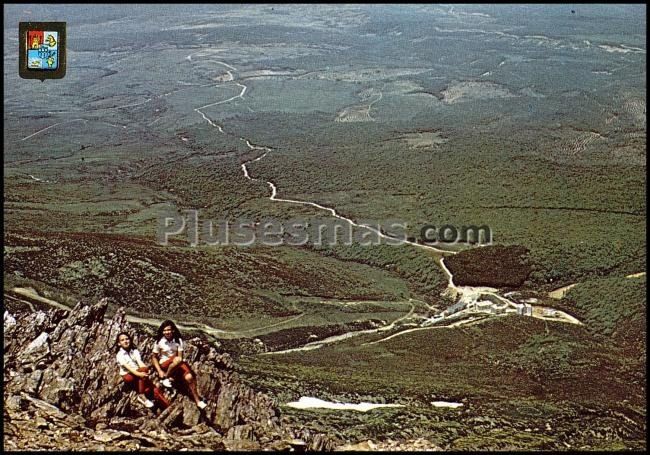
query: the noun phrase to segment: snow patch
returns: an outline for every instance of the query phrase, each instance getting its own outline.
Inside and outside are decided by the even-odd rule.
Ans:
[[[454,402],[440,401],[434,401],[430,403],[435,407],[442,407],[455,408],[462,407],[463,403]]]
[[[379,404],[362,402],[357,404],[349,403],[337,403],[326,401],[312,397],[302,397],[296,402],[291,402],[287,403],[287,406],[299,409],[309,409],[316,408],[342,410],[351,410],[365,412],[372,409],[386,407],[403,407],[403,405],[395,404]]]

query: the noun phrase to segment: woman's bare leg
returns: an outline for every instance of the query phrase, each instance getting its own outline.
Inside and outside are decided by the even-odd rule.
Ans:
[[[186,373],[184,377],[185,380],[196,403],[198,404],[201,400],[197,390],[196,382],[194,379],[193,375],[190,373]]]
[[[173,361],[171,363],[167,368],[166,373],[166,377],[171,378],[171,374],[174,369],[183,362],[178,357],[174,357]]]

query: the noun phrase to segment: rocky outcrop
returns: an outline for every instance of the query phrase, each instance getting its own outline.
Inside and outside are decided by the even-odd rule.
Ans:
[[[4,356],[5,449],[68,448],[134,448],[173,449],[190,448],[248,450],[267,448],[285,449],[297,444],[316,449],[330,449],[334,445],[325,435],[313,435],[311,441],[295,442],[296,429],[283,428],[276,403],[268,396],[253,389],[241,381],[229,354],[217,351],[212,345],[198,338],[186,340],[185,359],[196,374],[199,390],[209,404],[202,412],[182,389],[176,394],[170,407],[156,415],[137,400],[137,394],[126,387],[120,377],[115,358],[115,338],[122,330],[131,333],[144,358],[148,359],[153,346],[153,339],[139,335],[126,321],[124,311],[120,309],[111,319],[105,319],[107,301],[103,300],[93,305],[79,304],[69,312],[58,309],[12,316],[5,313]]]

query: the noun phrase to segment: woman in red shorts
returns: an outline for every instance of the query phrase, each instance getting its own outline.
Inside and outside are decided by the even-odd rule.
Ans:
[[[123,332],[117,335],[116,343],[119,348],[116,359],[120,367],[120,374],[125,382],[130,385],[140,394],[145,395],[145,399],[139,398],[137,399],[148,408],[152,408],[156,405],[150,400],[153,398],[163,410],[169,406],[170,402],[160,390],[154,386],[148,376],[149,368],[142,362],[140,352],[133,344],[129,334]]]
[[[180,332],[174,323],[169,320],[165,320],[160,326],[157,334],[156,343],[153,349],[152,362],[162,380],[163,385],[167,387],[171,387],[171,380],[184,381],[197,405],[200,409],[204,409],[207,405],[200,397],[198,393],[195,379],[189,366],[183,359],[183,343]]]

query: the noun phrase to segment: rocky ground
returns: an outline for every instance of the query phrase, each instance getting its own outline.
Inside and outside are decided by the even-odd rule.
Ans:
[[[119,331],[134,333],[134,340],[146,359],[150,355],[153,340],[142,337],[126,322],[124,312],[120,309],[112,319],[105,319],[107,300],[91,305],[80,303],[70,312],[57,309],[12,315],[5,313],[4,326],[4,450],[42,449],[73,450],[170,450],[193,449],[219,450],[294,449],[329,450],[341,444],[329,436],[289,427],[283,423],[278,407],[272,398],[246,385],[241,381],[231,357],[198,338],[187,341],[185,358],[197,374],[199,390],[210,405],[202,412],[181,390],[166,411],[155,414],[137,401],[137,395],[125,387],[119,376],[115,358],[114,342]]]
[[[354,444],[347,444],[336,448],[337,451],[402,451],[406,450],[413,451],[438,451],[442,450],[440,447],[422,438],[417,438],[419,439],[404,441],[394,441],[389,439],[384,442],[375,442],[369,440]]]

